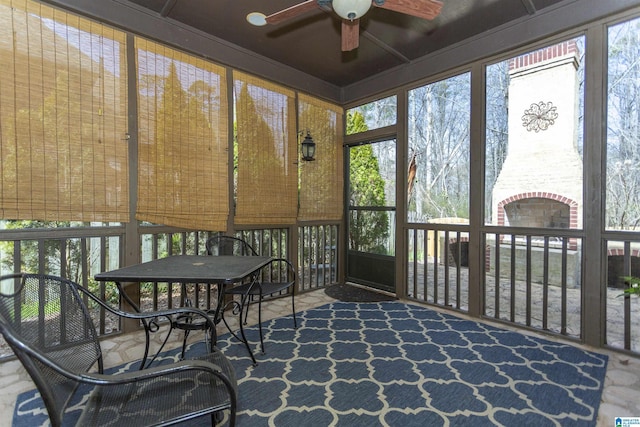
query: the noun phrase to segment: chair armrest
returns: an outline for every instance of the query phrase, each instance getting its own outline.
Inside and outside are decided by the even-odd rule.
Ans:
[[[236,385],[225,375],[221,367],[209,361],[198,359],[189,359],[169,364],[156,366],[141,370],[127,372],[119,374],[102,374],[93,372],[75,373],[53,362],[47,357],[31,346],[22,342],[14,341],[13,343],[39,361],[54,370],[59,374],[67,378],[84,383],[94,385],[110,385],[130,383],[136,381],[155,378],[172,373],[193,370],[208,372],[219,378],[228,386],[235,390]]]
[[[191,371],[200,371],[209,373],[220,378],[233,389],[235,387],[224,373],[220,366],[208,361],[195,359],[189,359],[165,365],[161,365],[141,370],[133,371],[117,374],[113,374],[85,373],[80,375],[80,380],[85,383],[96,385],[112,385],[125,384],[142,380],[155,378],[178,372]]]
[[[194,359],[180,361],[175,363],[148,368],[143,370],[127,372],[119,374],[109,375],[94,373],[86,373],[81,375],[80,381],[84,383],[99,386],[116,386],[128,384],[142,383],[159,378],[175,375],[186,374],[192,372],[196,374],[200,372],[218,379],[224,386],[228,395],[232,408],[236,408],[238,385],[234,374],[231,378],[225,374],[222,368],[218,365],[209,361]],[[198,384],[205,384],[205,381],[198,380]]]
[[[144,370],[147,365],[148,353],[150,347],[151,337],[150,333],[154,333],[160,330],[158,322],[158,318],[165,318],[170,326],[164,338],[164,342],[150,360],[148,364],[152,363],[163,349],[169,338],[174,328],[176,318],[180,316],[189,316],[197,318],[202,318],[203,322],[207,324],[207,328],[210,335],[210,351],[213,351],[217,342],[217,334],[215,323],[208,313],[200,309],[189,307],[181,307],[155,311],[131,312],[122,310],[111,305],[83,287],[77,286],[78,291],[85,295],[92,301],[110,313],[119,317],[138,320],[144,324],[146,345],[145,353],[142,359],[140,368]]]
[[[84,288],[78,287],[77,289],[87,296],[93,301],[111,313],[120,317],[141,320],[154,319],[159,317],[163,317],[170,319],[175,316],[182,315],[194,315],[202,317],[205,322],[209,323],[210,328],[215,331],[215,324],[208,314],[203,310],[191,307],[180,307],[155,311],[133,312],[125,311],[114,307],[98,297],[91,292]]]

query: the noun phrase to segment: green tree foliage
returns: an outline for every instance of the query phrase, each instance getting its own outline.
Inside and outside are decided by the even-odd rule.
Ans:
[[[346,129],[346,134],[349,135],[360,133],[369,130],[365,120],[364,116],[360,113],[356,111],[357,112],[350,112],[347,114]]]
[[[11,135],[10,141],[15,139],[15,150],[12,144],[7,144],[11,154],[11,159],[3,158],[3,162],[28,161],[42,165],[42,176],[31,176],[33,186],[42,186],[48,203],[68,204],[67,198],[79,198],[83,196],[78,189],[82,188],[82,170],[85,159],[79,158],[72,152],[74,148],[68,141],[93,140],[98,127],[86,117],[92,113],[83,110],[79,98],[70,96],[68,72],[58,71],[55,84],[50,92],[45,93],[41,104],[18,110],[15,119],[16,126],[7,129]],[[0,242],[1,261],[4,271],[44,272],[50,274],[59,274],[64,271],[67,278],[78,281],[81,277],[82,256],[80,239],[66,239],[63,244],[61,240],[49,239],[41,241],[33,240],[21,240],[20,245],[20,266],[14,266],[14,242]],[[29,229],[49,229],[75,226],[80,223],[65,221],[47,221],[42,218],[36,218],[32,220],[6,220],[4,226],[10,230]],[[87,163],[92,162],[92,157],[101,155],[99,151],[85,150],[80,154],[87,157]],[[16,129],[29,129],[29,132],[16,132]],[[67,98],[67,102],[59,102]],[[79,169],[74,174],[73,169]],[[71,161],[73,154],[76,158]]]
[[[385,183],[380,173],[379,165],[371,144],[350,148],[350,160],[349,203],[351,207],[378,207],[385,206],[386,202],[384,189]],[[358,251],[364,251],[376,253],[386,253],[385,242],[389,235],[389,220],[386,212],[374,211],[352,210],[350,215],[349,234],[350,249]],[[367,130],[364,118],[359,112],[347,114],[347,133],[357,133]]]
[[[181,141],[183,130],[182,125],[189,122],[188,118],[189,110],[189,102],[186,92],[182,89],[174,63],[171,62],[168,76],[164,82],[164,89],[161,96],[156,123],[156,164],[158,169],[156,178],[157,188],[170,189],[180,188],[181,176],[178,168],[174,167],[173,161],[180,159],[180,147],[173,141]],[[181,204],[179,192],[168,193],[162,192],[157,194],[158,199],[171,198],[178,208]],[[168,202],[160,205],[169,206]]]
[[[79,239],[66,239],[62,245],[60,240],[44,240],[40,242],[36,240],[20,240],[20,266],[16,269],[13,264],[14,242],[4,241],[0,243],[0,248],[3,255],[1,262],[4,270],[9,271],[17,270],[27,272],[35,273],[39,272],[41,267],[44,272],[50,274],[59,274],[64,271],[67,278],[77,281],[81,278],[81,251]],[[5,222],[5,227],[12,230],[69,227],[71,223],[67,222],[39,221],[35,220],[17,220]],[[40,266],[40,257],[41,253],[45,265]],[[64,259],[65,265],[61,265],[61,259]]]
[[[238,188],[246,184],[249,189],[253,183],[259,184],[262,174],[267,173],[276,167],[281,167],[277,164],[280,157],[276,154],[274,134],[259,112],[258,106],[249,92],[248,84],[243,83],[238,96],[238,109],[242,109],[245,114],[238,114],[235,125],[236,131],[238,165],[236,166],[240,173],[240,177],[247,178],[247,182],[238,183]],[[261,141],[260,150],[256,150],[250,143],[243,144],[243,141]],[[256,168],[257,164],[265,167]],[[244,166],[245,170],[239,171]]]

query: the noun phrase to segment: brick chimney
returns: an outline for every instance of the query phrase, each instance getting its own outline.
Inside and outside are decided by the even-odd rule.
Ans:
[[[582,161],[577,149],[578,97],[578,51],[575,41],[568,41],[512,59],[509,64],[508,139],[507,157],[493,189],[492,220],[494,224],[523,227],[578,228],[582,226]]]

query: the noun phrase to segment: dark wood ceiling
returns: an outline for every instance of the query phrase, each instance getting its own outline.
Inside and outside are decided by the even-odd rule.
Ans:
[[[251,12],[261,12],[268,15],[301,2],[305,0],[122,0],[119,3],[129,3],[150,13],[208,34],[220,40],[318,78],[337,87],[344,87],[384,72],[408,65],[431,53],[463,41],[484,32],[533,15],[559,2],[559,0],[441,0],[444,4],[440,15],[432,21],[424,20],[373,6],[360,22],[360,43],[358,48],[350,52],[342,52],[340,41],[340,18],[331,10],[317,9],[281,24],[256,27],[247,22],[246,15]]]

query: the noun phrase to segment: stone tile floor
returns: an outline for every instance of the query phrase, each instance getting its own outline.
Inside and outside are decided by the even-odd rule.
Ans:
[[[640,359],[611,351],[595,350],[606,353],[610,356],[598,418],[598,426],[614,426],[615,417],[640,417]],[[0,363],[0,426],[9,425],[12,418],[16,396],[22,392],[35,388],[17,360]],[[141,348],[145,339],[141,333],[116,336],[102,342],[106,367],[114,366],[129,360],[134,360],[142,356]],[[319,290],[302,294],[296,297],[296,311],[303,311],[335,300],[325,294],[323,290]],[[283,298],[263,304],[263,318],[268,319],[291,313],[290,298]],[[175,334],[174,339],[168,344],[174,347],[181,346],[181,334]],[[257,322],[257,310],[250,310],[249,325]],[[220,325],[219,334],[225,333],[224,325]],[[194,339],[201,339],[200,334],[193,334]],[[588,350],[595,349],[583,347]],[[552,339],[547,336],[542,337]]]

